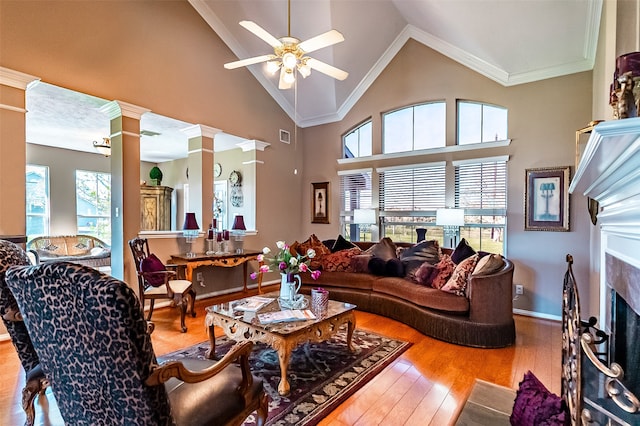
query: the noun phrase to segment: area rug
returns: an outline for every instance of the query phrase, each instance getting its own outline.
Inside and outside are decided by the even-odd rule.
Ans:
[[[412,343],[397,340],[360,330],[355,330],[353,337],[354,353],[349,352],[346,346],[346,332],[342,331],[338,333],[329,341],[320,343],[307,343],[300,346],[293,352],[288,372],[291,391],[288,396],[280,396],[277,391],[280,375],[280,371],[277,353],[265,344],[256,344],[249,360],[252,372],[263,379],[270,400],[267,425],[274,426],[297,425],[315,425],[351,395],[374,377],[408,348]],[[183,358],[195,358],[204,359],[204,354],[209,347],[208,341],[161,356],[158,361],[179,360]],[[216,354],[220,356],[227,352],[233,343],[224,337],[216,339]],[[244,424],[248,426],[256,424],[253,414]]]

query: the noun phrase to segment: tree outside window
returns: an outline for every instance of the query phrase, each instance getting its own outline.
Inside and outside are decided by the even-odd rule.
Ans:
[[[76,170],[76,200],[77,226],[78,234],[92,235],[110,244],[111,236],[111,174],[104,173]]]

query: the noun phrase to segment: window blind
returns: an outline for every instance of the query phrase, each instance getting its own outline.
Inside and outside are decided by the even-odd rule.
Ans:
[[[436,165],[438,166],[386,169],[380,170],[379,198],[381,214],[394,212],[413,213],[434,210],[445,206],[445,165]]]
[[[341,216],[345,216],[346,212],[350,212],[356,209],[366,209],[371,208],[372,202],[372,169],[362,170],[340,174],[340,206]]]
[[[489,162],[467,163],[456,166],[455,171],[455,203],[456,207],[463,208],[467,210],[477,210],[476,214],[483,214],[506,215],[507,200],[506,161],[497,161],[495,162]]]

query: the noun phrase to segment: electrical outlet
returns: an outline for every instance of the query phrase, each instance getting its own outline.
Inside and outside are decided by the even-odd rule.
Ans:
[[[515,285],[515,294],[518,295],[523,295],[524,292],[523,285]]]
[[[202,272],[198,272],[196,275],[196,281],[201,282],[203,281],[203,276]]]

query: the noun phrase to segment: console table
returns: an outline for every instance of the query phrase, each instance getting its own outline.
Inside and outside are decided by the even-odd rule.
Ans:
[[[224,253],[208,255],[203,253],[193,256],[189,256],[185,253],[175,255],[171,255],[171,263],[178,268],[179,275],[183,269],[185,280],[191,281],[194,268],[201,266],[228,267],[243,266],[243,291],[247,292],[247,270],[249,261],[257,261],[258,255],[263,253],[261,251],[245,250],[241,253]],[[258,275],[258,293],[261,293],[262,274]]]

